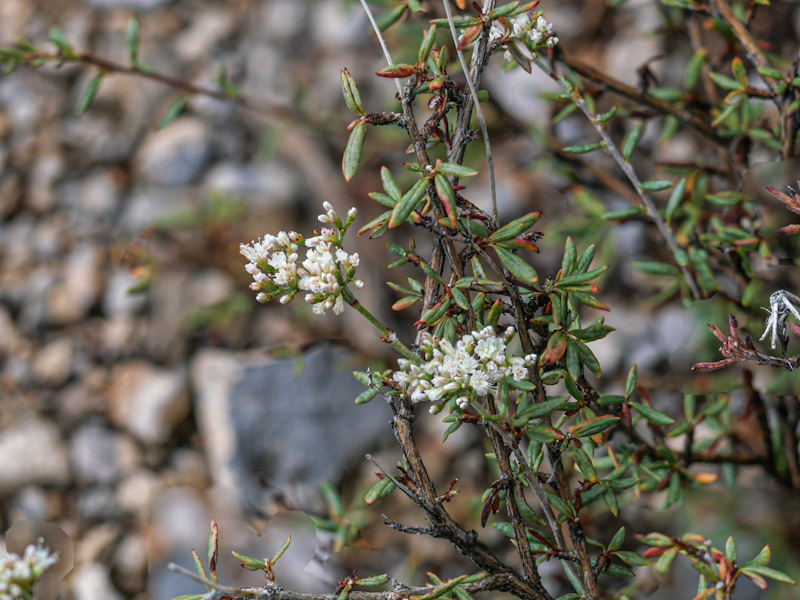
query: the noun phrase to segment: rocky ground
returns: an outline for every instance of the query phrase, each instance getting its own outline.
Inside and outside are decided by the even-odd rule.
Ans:
[[[322,201],[360,208],[365,220],[378,212],[365,195],[378,186],[378,159],[368,160],[352,185],[343,183],[338,162],[348,133],[338,71],[347,65],[357,78],[364,98],[379,110],[391,103],[392,83],[370,77],[382,60],[357,2],[337,0],[179,0],[1,0],[0,46],[24,38],[45,46],[48,29],[59,25],[75,47],[125,62],[125,31],[134,12],[141,19],[142,55],[160,71],[212,86],[220,67],[250,96],[299,105],[308,127],[201,97],[192,99],[186,113],[162,132],[156,126],[177,92],[160,84],[122,75],[107,77],[90,112],[77,117],[73,107],[94,73],[83,67],[24,69],[0,78],[0,532],[21,520],[57,523],[74,543],[74,554],[63,544],[64,562],[74,561],[59,596],[76,600],[165,599],[196,589],[165,569],[168,560],[191,566],[190,547],[204,553],[209,515],[220,521],[223,548],[261,556],[275,550],[289,529],[296,537],[286,586],[326,589],[355,565],[335,559],[319,567],[330,540],[318,539],[311,522],[289,509],[323,510],[316,490],[320,481],[365,481],[371,470],[361,458],[368,451],[394,463],[384,406],[353,407],[357,386],[348,373],[355,366],[388,356],[376,336],[353,315],[313,320],[307,307],[258,306],[249,292],[238,243],[287,227],[312,229]],[[685,348],[698,330],[678,309],[637,321],[622,311],[608,320],[622,332],[597,350],[613,386],[637,358],[640,367],[690,364]],[[525,171],[526,164],[541,158],[542,149],[512,127],[498,133],[504,144],[498,169],[501,209],[506,217],[546,206],[553,224],[570,212],[558,190],[565,180],[553,171]],[[642,37],[653,17],[650,3],[632,2],[615,19],[632,26],[593,57],[622,79],[636,82],[629,56],[661,53],[662,38]],[[550,107],[537,95],[549,84],[518,71],[510,75],[495,72],[486,80],[496,102],[525,127],[550,116]],[[362,549],[367,564],[413,577],[418,564],[440,556],[442,545],[413,538],[409,549],[381,554],[368,549],[389,544],[376,526]],[[546,6],[564,44],[579,45],[589,30],[600,36],[603,2],[565,2]],[[381,246],[358,240],[367,281],[362,301],[378,310],[394,301],[380,281],[379,267],[390,259]],[[617,247],[622,265],[649,241],[639,224],[621,227]],[[391,151],[406,142],[382,130],[369,138],[381,160],[400,168],[405,156]],[[445,449],[434,475],[446,482],[450,465],[475,441],[465,434]],[[232,560],[223,565],[223,577],[246,584]],[[295,575],[317,553],[315,578]],[[479,480],[484,474],[467,461],[458,470]],[[255,535],[267,518],[283,510],[260,538]],[[540,259],[544,271],[561,259],[553,253]],[[610,304],[622,307],[624,293],[609,292]],[[347,339],[348,346],[313,343]],[[621,286],[634,285],[621,268]],[[284,353],[303,352],[300,361]]]

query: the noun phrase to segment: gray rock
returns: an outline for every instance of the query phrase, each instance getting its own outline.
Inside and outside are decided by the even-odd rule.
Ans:
[[[56,485],[66,483],[69,477],[67,452],[60,440],[58,429],[51,423],[35,419],[29,419],[0,432],[0,495],[6,494],[31,484],[47,484]]]
[[[245,199],[255,206],[288,206],[295,198],[299,191],[298,186],[299,177],[290,166],[279,162],[267,163],[248,166],[242,166],[235,163],[227,162],[213,167],[209,172],[204,182],[204,187],[210,192],[219,192],[235,198]]]
[[[271,492],[288,495],[302,502],[298,495],[316,488],[322,480],[337,481],[348,467],[363,459],[365,453],[375,451],[380,439],[390,440],[388,408],[379,401],[365,406],[356,406],[352,400],[364,389],[352,376],[354,356],[349,350],[339,346],[320,344],[299,357],[266,359],[260,354],[251,356],[212,350],[202,351],[192,364],[192,380],[196,401],[196,410],[216,484],[237,495],[243,504],[258,509],[266,503]]]
[[[63,160],[59,154],[47,154],[36,159],[31,171],[30,186],[26,195],[26,202],[29,208],[37,212],[44,212],[52,208],[55,202],[54,183],[64,170]]]
[[[137,187],[136,192],[127,200],[125,209],[120,221],[120,227],[124,232],[138,235],[145,229],[155,224],[162,219],[180,211],[192,208],[192,197],[182,189],[180,190],[142,185]]]
[[[221,303],[229,299],[236,290],[236,286],[230,275],[220,270],[206,270],[196,274],[189,283],[188,291],[188,295],[191,299],[194,306],[201,307],[210,307]]]
[[[211,153],[211,147],[208,128],[203,121],[189,117],[184,117],[177,120],[167,128],[149,135],[139,151],[136,162],[140,175],[147,181],[159,184],[173,186],[185,185],[194,182],[202,172]]]
[[[115,424],[129,431],[145,443],[152,444],[159,444],[167,441],[175,425],[188,415],[189,407],[187,392],[186,372],[181,368],[170,370],[157,368],[143,361],[124,363],[115,369],[109,395],[111,402],[111,418]]]
[[[89,423],[79,428],[72,437],[70,445],[70,460],[76,479],[82,483],[99,483],[106,484],[115,482],[124,475],[133,471],[137,466],[140,460],[138,449],[131,439],[117,432],[108,429],[97,423]]]

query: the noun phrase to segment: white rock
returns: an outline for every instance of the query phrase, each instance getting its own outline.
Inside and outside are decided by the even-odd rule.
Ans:
[[[63,269],[64,276],[61,282],[48,296],[50,315],[54,322],[60,324],[72,323],[85,316],[97,297],[98,289],[98,270],[100,255],[98,247],[89,244],[85,244],[76,248],[67,259]]]
[[[117,269],[112,273],[107,282],[102,302],[103,313],[111,317],[132,315],[143,307],[146,302],[146,295],[141,293],[130,294],[130,290],[141,282],[128,269]]]
[[[188,414],[189,408],[186,373],[183,369],[168,370],[156,368],[145,362],[132,362],[120,366],[115,369],[109,394],[111,399],[111,418],[117,425],[126,429],[146,443],[163,443],[168,439],[174,426]]]
[[[109,567],[99,563],[90,563],[79,566],[75,571],[72,580],[72,584],[75,600],[122,600],[122,595],[114,588],[110,578]]]
[[[67,380],[71,372],[72,357],[74,349],[73,341],[68,337],[61,337],[43,347],[36,355],[33,362],[33,374],[38,381],[50,386],[59,386]]]
[[[67,453],[59,438],[59,431],[55,426],[47,422],[35,419],[30,419],[0,432],[0,494],[4,494],[30,484],[62,484],[68,482],[69,476]]]

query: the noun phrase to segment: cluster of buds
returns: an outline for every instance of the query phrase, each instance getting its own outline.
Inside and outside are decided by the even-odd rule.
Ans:
[[[454,346],[448,341],[423,332],[420,344],[421,356],[424,362],[418,363],[405,359],[399,359],[399,369],[393,375],[394,380],[413,402],[430,401],[434,403],[431,409],[433,413],[439,412],[449,400],[454,399],[461,409],[465,409],[472,400],[496,393],[499,383],[508,378],[518,382],[528,379],[528,367],[536,363],[536,355],[530,355],[523,358],[511,356],[507,353],[507,346],[516,331],[510,326],[502,336],[497,336],[493,327],[486,327],[481,331],[462,336]]]
[[[249,288],[258,292],[257,301],[264,303],[279,296],[281,304],[287,304],[300,292],[305,293],[305,300],[311,305],[315,314],[323,314],[330,310],[337,314],[343,312],[345,304],[343,291],[351,282],[356,289],[364,286],[363,282],[354,276],[359,263],[358,253],[349,254],[342,249],[345,232],[357,217],[357,210],[351,207],[344,222],[329,202],[324,202],[323,206],[326,212],[318,216],[319,221],[333,226],[324,228],[315,236],[307,239],[296,232],[280,232],[276,235],[267,235],[262,239],[240,246],[240,252],[249,262],[245,268],[254,278]],[[300,246],[307,248],[305,260],[298,264],[299,256],[297,252]]]
[[[12,553],[0,559],[0,600],[20,600],[33,598],[33,587],[35,583],[47,569],[58,561],[58,553],[50,553],[48,548],[42,547],[42,539],[38,545],[29,544],[21,557]]]

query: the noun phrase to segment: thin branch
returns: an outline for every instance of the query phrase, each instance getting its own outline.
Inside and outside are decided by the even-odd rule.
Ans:
[[[379,27],[366,1],[367,0],[361,0],[362,7],[366,13],[376,35],[389,66],[393,66],[394,64],[387,46]],[[398,79],[394,79],[397,88],[398,94],[402,95],[402,90],[401,85]]]
[[[696,131],[718,146],[727,147],[728,142],[718,136],[712,127],[706,122],[686,109],[674,104],[656,98],[648,94],[644,94],[635,88],[624,83],[573,57],[560,52],[556,52],[555,59],[587,78],[622,96],[663,113],[674,116],[687,126]]]
[[[564,89],[572,93],[574,101],[590,122],[606,144],[606,148],[620,168],[634,187],[647,209],[647,214],[654,222],[664,238],[677,262],[687,284],[695,300],[700,300],[703,296],[692,272],[677,258],[682,254],[686,254],[678,245],[672,233],[660,215],[653,201],[643,188],[641,182],[630,164],[626,161],[602,124],[598,122],[581,95],[577,93],[567,81],[553,72],[537,58],[533,61],[541,71],[547,74]]]
[[[214,597],[230,596],[232,598],[257,598],[273,600],[337,600],[338,593],[326,594],[302,593],[284,589],[277,585],[254,588],[236,588],[220,585],[206,578],[201,577],[175,563],[169,563],[169,570],[210,587],[217,593]],[[441,586],[408,587],[394,581],[394,589],[389,591],[371,592],[354,590],[349,593],[349,598],[353,600],[396,600],[400,597],[422,596],[433,593]],[[477,582],[461,584],[459,587],[471,594],[505,589],[507,583],[504,577],[487,575]]]
[[[204,96],[233,104],[247,110],[269,118],[296,123],[303,123],[307,125],[306,119],[291,105],[274,102],[257,101],[243,94],[231,94],[217,88],[196,84],[171,75],[143,68],[139,66],[120,63],[86,52],[79,52],[67,54],[60,52],[44,52],[32,51],[24,55],[24,62],[46,61],[61,64],[77,63],[96,67],[109,73],[134,76],[158,82],[188,94]]]
[[[452,12],[449,0],[442,0],[447,16],[448,22],[455,48],[469,88],[483,135],[488,167],[490,184],[490,193],[491,197],[494,223],[495,227],[499,226],[494,164],[488,130],[482,110],[475,85],[474,85],[466,62],[462,52],[459,48],[458,35],[453,20]]]

